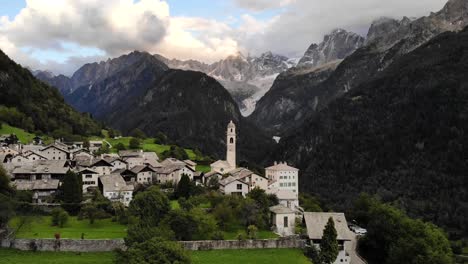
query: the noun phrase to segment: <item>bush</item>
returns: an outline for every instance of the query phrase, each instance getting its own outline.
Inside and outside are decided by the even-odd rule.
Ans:
[[[256,239],[258,235],[258,228],[254,225],[249,225],[247,229],[247,232],[249,239]]]
[[[58,226],[61,228],[68,222],[69,216],[67,212],[64,209],[60,208],[56,208],[51,211],[52,220],[51,218],[52,224],[52,226]]]
[[[124,144],[120,142],[117,144],[116,144],[115,148],[119,151],[125,150],[126,148]]]
[[[153,238],[149,240],[142,243],[136,243],[130,247],[129,247],[127,251],[117,251],[117,256],[114,263],[140,264],[165,263],[190,264],[191,262],[190,258],[188,254],[182,247],[179,243],[171,241],[164,241],[159,238]]]
[[[139,149],[141,144],[140,140],[137,138],[132,138],[129,143],[129,148],[132,149]]]

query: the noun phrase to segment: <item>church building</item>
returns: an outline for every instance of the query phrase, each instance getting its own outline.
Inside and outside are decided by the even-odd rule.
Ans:
[[[212,172],[217,172],[223,174],[225,174],[236,169],[236,126],[231,119],[227,127],[226,140],[226,160],[219,160],[215,162],[210,165]]]

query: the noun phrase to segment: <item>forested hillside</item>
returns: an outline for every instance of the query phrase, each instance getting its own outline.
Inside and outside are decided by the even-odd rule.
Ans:
[[[407,211],[410,216],[429,220],[454,233],[468,235],[468,178],[465,174],[468,170],[468,60],[468,28],[459,33],[443,33],[414,51],[397,60],[375,78],[361,85],[333,102],[327,107],[309,119],[296,131],[283,139],[273,159],[288,158],[300,167],[302,173],[300,185],[303,191],[316,194],[337,210],[349,209],[351,200],[362,192],[377,194],[385,201],[393,202]]]
[[[101,127],[87,114],[83,114],[76,111],[66,103],[58,91],[52,87],[35,78],[28,69],[22,67],[14,62],[0,50],[0,121],[6,122],[12,125],[31,131],[36,131],[44,133],[50,133],[57,137],[62,137],[72,135],[95,135],[100,134]]]

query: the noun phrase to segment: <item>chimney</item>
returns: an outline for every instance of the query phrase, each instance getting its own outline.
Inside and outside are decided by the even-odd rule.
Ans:
[[[274,165],[277,165],[278,164],[277,161],[274,161]]]

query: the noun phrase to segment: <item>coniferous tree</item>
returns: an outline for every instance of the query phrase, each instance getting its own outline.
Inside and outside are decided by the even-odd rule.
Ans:
[[[82,199],[82,189],[81,180],[79,179],[79,175],[71,171],[68,171],[64,179],[61,187],[62,195],[62,200],[64,204],[64,208],[71,214],[76,214],[79,210]]]
[[[178,198],[182,197],[186,198],[186,199],[190,197],[191,187],[191,183],[190,179],[187,174],[182,174],[182,176],[176,188],[176,194]]]
[[[337,233],[333,219],[330,217],[325,227],[320,245],[320,252],[321,260],[322,260],[324,264],[329,264],[334,263],[338,256],[339,250],[337,238]]]

